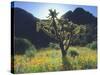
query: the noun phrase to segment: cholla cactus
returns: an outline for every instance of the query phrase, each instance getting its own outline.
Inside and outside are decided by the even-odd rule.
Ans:
[[[68,49],[72,40],[73,35],[75,35],[79,34],[82,28],[82,26],[80,25],[75,24],[70,21],[67,19],[68,20],[62,19],[58,19],[57,16],[58,14],[54,8],[54,10],[50,9],[49,8],[49,12],[50,12],[48,17],[49,19],[45,21],[41,21],[41,19],[38,23],[37,21],[37,31],[39,31],[41,29],[49,36],[52,38],[54,38],[59,45],[61,49],[62,55],[62,57],[65,57],[67,54]]]

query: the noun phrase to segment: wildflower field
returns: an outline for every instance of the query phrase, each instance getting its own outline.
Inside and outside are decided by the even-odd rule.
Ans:
[[[55,71],[65,71],[64,66],[62,63],[62,58],[60,50],[61,51],[60,49],[45,48],[43,49],[38,50],[34,56],[29,57],[24,54],[25,55],[15,55],[14,58],[14,73],[25,73],[36,72],[40,72]],[[86,69],[96,69],[97,67],[97,54],[96,50],[91,50],[90,48],[84,47],[71,47],[70,46],[69,51],[74,50],[76,50],[79,54],[78,56],[74,57],[70,56],[70,53],[67,57],[66,62],[69,62],[70,64],[69,66],[65,66],[69,68],[68,70],[78,70],[83,69],[81,70]]]

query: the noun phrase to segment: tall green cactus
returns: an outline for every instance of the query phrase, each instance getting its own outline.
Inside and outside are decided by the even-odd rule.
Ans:
[[[71,38],[75,35],[79,34],[82,29],[83,26],[75,24],[70,21],[63,19],[58,19],[57,16],[58,14],[54,8],[54,10],[50,9],[49,8],[49,13],[50,11],[48,18],[50,18],[46,21],[42,21],[41,19],[38,23],[37,21],[37,31],[39,31],[41,29],[49,36],[52,38],[54,38],[57,42],[57,44],[58,42],[61,49],[62,57],[65,57],[67,54],[68,49],[72,40],[74,40]]]

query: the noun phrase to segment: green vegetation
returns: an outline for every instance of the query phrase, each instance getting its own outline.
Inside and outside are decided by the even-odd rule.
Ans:
[[[71,47],[69,48],[69,52],[72,51],[70,52],[75,52],[72,50],[76,50],[74,51],[79,52],[79,55],[78,56],[74,58],[70,56],[68,56],[65,58],[63,59],[67,62],[63,62],[67,65],[66,66],[62,64],[62,56],[60,50],[56,50],[51,48],[42,49],[38,51],[35,55],[36,56],[31,56],[31,60],[30,61],[30,57],[27,57],[26,59],[25,55],[16,55],[14,58],[14,62],[15,60],[14,65],[15,63],[14,68],[14,72],[17,73],[33,72],[38,72],[53,71],[68,70],[73,70],[77,69],[75,70],[84,69],[92,69],[97,68],[97,58],[96,54],[97,55],[95,50],[91,50],[90,48],[82,47]]]
[[[58,44],[54,43],[49,43],[49,47],[53,49],[59,49],[60,48]]]
[[[79,53],[75,50],[70,50],[69,53],[70,56],[74,58],[77,56],[79,56]]]
[[[36,49],[33,45],[28,39],[22,38],[15,38],[15,54],[23,54],[27,52],[27,50],[30,51],[31,50],[36,51]]]
[[[26,57],[30,57],[30,58],[35,56],[37,50],[36,49],[34,46],[34,45],[31,44],[31,45],[25,52]]]
[[[93,42],[88,44],[87,47],[92,49],[93,50],[97,50],[97,43],[98,42],[94,41]]]

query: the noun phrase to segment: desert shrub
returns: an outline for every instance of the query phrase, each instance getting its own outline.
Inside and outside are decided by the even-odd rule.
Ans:
[[[91,43],[87,44],[87,47],[93,49],[91,50],[96,50],[97,48],[97,43],[98,42],[94,41]]]
[[[79,54],[76,50],[70,50],[68,54],[72,57],[75,58],[75,57],[80,55]]]
[[[30,47],[27,51],[26,49],[25,55],[28,57],[30,57],[30,58],[35,56],[36,52],[36,50],[34,46]]]
[[[55,49],[59,49],[59,45],[55,43],[49,43],[49,47]]]
[[[96,62],[91,61],[87,60],[89,61],[87,63],[86,61],[82,67],[84,69],[86,69],[97,68],[95,65],[96,65]]]
[[[71,57],[67,56],[63,58],[62,59],[62,63],[63,67],[62,65],[63,69],[61,70],[71,70],[72,68],[72,63],[71,65],[72,61]]]
[[[27,39],[23,38],[15,38],[15,53],[18,54],[25,54],[26,50],[35,50],[35,48],[31,42]]]

